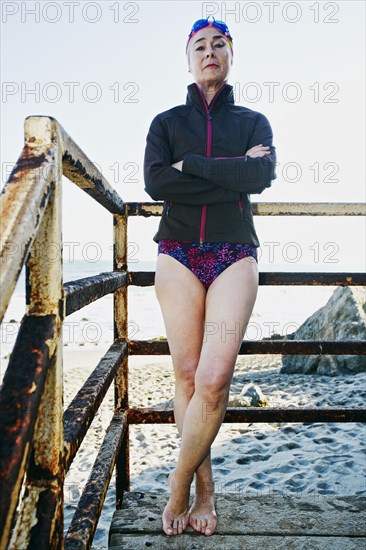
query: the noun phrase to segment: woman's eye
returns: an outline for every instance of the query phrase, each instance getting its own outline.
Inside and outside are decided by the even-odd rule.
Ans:
[[[223,43],[219,43],[214,46],[220,48],[224,47],[224,44]]]

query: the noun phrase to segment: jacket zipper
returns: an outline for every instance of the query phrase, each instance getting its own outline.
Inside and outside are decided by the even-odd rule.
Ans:
[[[207,120],[206,131],[207,135],[206,150],[206,156],[211,158],[212,140],[212,118],[211,111],[216,100],[218,96],[225,86],[220,89],[214,97],[211,103],[210,107],[208,107],[207,102],[201,91],[199,87],[197,86],[200,95],[204,106],[206,111]],[[205,231],[207,215],[207,204],[202,204],[200,224],[199,239],[200,246],[202,246],[204,241],[205,235]]]
[[[242,197],[242,194],[240,194],[239,206],[240,212],[240,218],[242,222],[243,220],[244,216],[243,212],[244,214],[244,205]]]
[[[172,202],[173,201],[170,200],[166,201],[165,216],[168,217],[170,208],[172,204]]]

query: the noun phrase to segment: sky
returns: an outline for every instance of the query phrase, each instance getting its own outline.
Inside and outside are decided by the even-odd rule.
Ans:
[[[85,2],[81,0],[50,2],[1,1],[1,74],[2,86],[1,109],[2,186],[22,149],[24,119],[30,115],[49,115],[55,117],[126,201],[151,201],[144,190],[143,159],[147,132],[154,115],[185,102],[187,89],[192,80],[187,68],[185,45],[192,24],[197,19],[211,15],[227,23],[233,37],[234,63],[228,79],[234,89],[236,102],[266,115],[272,127],[277,154],[277,178],[263,194],[250,196],[253,202],[363,202],[365,198],[365,7],[364,1],[310,2],[188,2],[123,2],[113,1]],[[351,270],[362,270],[365,266],[365,219],[352,217],[256,217],[255,221],[263,260],[279,266],[286,262],[291,268],[313,264],[317,271],[338,270],[345,266]],[[63,220],[64,262],[80,258],[90,262],[110,259],[112,254],[112,216],[72,183],[63,179]],[[129,257],[139,261],[155,259],[157,246],[152,239],[157,227],[158,219],[131,218],[129,222]]]

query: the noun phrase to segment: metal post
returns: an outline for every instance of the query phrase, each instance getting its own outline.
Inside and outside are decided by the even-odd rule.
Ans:
[[[127,424],[126,433],[116,460],[116,505],[117,509],[121,507],[123,496],[123,492],[130,490],[129,449],[129,428]],[[124,270],[128,272],[127,257],[127,211],[124,216],[120,215],[114,215],[114,271]],[[114,293],[114,336],[115,340],[128,340],[128,284]],[[122,360],[115,379],[115,407],[116,411],[121,411],[128,408],[128,352]]]
[[[62,323],[64,315],[64,303],[62,273],[61,189],[62,171],[62,148],[59,137],[56,121],[40,117],[33,117],[26,120],[25,126],[26,142],[30,144],[39,142],[46,131],[51,131],[54,148],[54,157],[48,168],[53,172],[53,189],[27,261],[27,316],[40,317],[47,315],[54,316],[56,328],[53,338],[48,341],[50,364],[33,439],[33,447],[27,474],[24,497],[10,544],[10,548],[63,549],[63,487],[64,475],[62,463],[63,435],[63,390],[62,367]]]

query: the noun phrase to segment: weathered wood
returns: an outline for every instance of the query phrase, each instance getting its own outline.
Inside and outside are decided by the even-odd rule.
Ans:
[[[223,422],[226,423],[277,423],[290,422],[296,423],[319,422],[366,422],[366,408],[306,408],[304,407],[294,408],[254,407],[227,408]],[[174,417],[174,411],[171,409],[147,408],[133,408],[128,410],[128,414],[129,424],[143,424],[164,423],[171,424],[175,422]],[[206,414],[210,415],[210,407],[208,403]],[[204,409],[201,413],[205,414]]]
[[[352,273],[344,272],[270,272],[259,272],[259,285],[274,286],[280,286],[284,285],[295,286],[366,286],[366,274],[362,272],[354,272]],[[128,278],[128,285],[143,286],[153,286],[156,272],[150,271],[130,271]]]
[[[80,309],[106,295],[114,292],[118,289],[126,285],[127,279],[127,274],[123,272],[105,272],[98,275],[80,279],[65,283],[64,286],[66,302],[66,316]]]
[[[226,549],[285,548],[338,549],[354,549],[363,548],[366,540],[366,498],[357,496],[338,496],[305,494],[290,496],[276,493],[259,496],[246,493],[221,493],[216,496],[216,506],[218,517],[218,525],[217,532],[209,538],[197,533],[189,526],[181,536],[166,537],[162,530],[161,514],[168,499],[168,494],[140,493],[125,493],[122,510],[115,511],[110,529],[110,550],[137,550],[151,546],[160,550],[167,548],[187,549],[212,548]]]
[[[179,536],[169,538],[164,535],[151,534],[141,535],[125,535],[113,534],[110,541],[109,550],[145,550],[149,547],[159,550],[167,549],[180,550],[253,550],[261,549],[266,550],[361,550],[365,548],[366,540],[362,538],[340,537],[284,536],[228,535],[215,535],[203,538],[203,535],[184,534]]]
[[[65,550],[86,550],[90,548],[112,474],[117,454],[126,431],[127,423],[127,417],[125,413],[121,412],[115,412],[107,430],[106,434],[81,497],[65,538]]]
[[[115,342],[102,358],[68,407],[64,414],[64,463],[65,471],[67,472],[99,408],[110,385],[111,384],[122,361],[127,352],[127,342]]]
[[[278,216],[280,215],[291,216],[366,216],[366,207],[364,203],[328,203],[322,202],[318,203],[270,202],[257,203],[251,202],[253,215],[270,216]],[[163,210],[163,202],[126,202],[127,207],[128,216],[160,216]]]
[[[354,340],[346,341],[319,341],[297,340],[269,340],[250,341],[246,340],[242,343],[239,351],[239,355],[261,354],[279,354],[302,355],[312,354],[315,355],[336,354],[341,355],[366,355],[366,341],[358,341]],[[129,355],[170,355],[167,339],[151,340],[131,340],[129,343]]]

